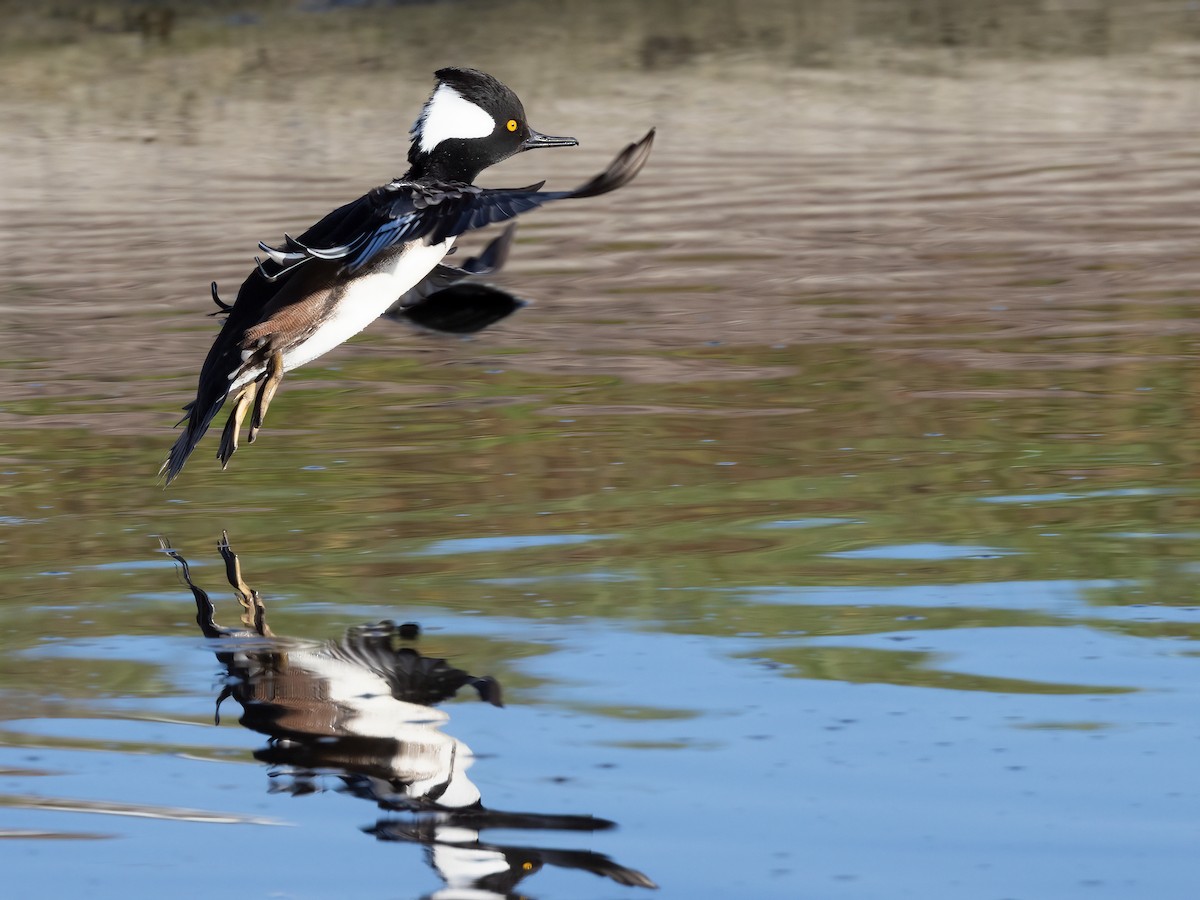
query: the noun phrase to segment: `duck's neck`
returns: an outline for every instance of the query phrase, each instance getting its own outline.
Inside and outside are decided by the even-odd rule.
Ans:
[[[429,183],[443,183],[447,182],[471,184],[488,163],[481,159],[465,141],[444,140],[431,152],[421,152],[415,149],[409,153],[410,167],[404,180]]]

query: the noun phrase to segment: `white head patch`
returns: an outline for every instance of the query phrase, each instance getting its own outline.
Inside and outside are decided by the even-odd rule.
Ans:
[[[421,119],[417,124],[420,152],[430,153],[443,141],[449,139],[468,139],[484,137],[492,133],[495,127],[495,121],[489,113],[476,104],[466,99],[448,84],[442,83],[437,88],[424,108]]]

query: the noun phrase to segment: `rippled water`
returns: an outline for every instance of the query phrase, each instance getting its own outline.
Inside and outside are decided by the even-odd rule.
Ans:
[[[1200,225],[1200,48],[1180,29],[1106,56],[1029,54],[849,41],[821,68],[782,64],[777,43],[760,52],[657,40],[556,79],[493,48],[470,59],[513,84],[540,130],[580,136],[581,149],[520,157],[486,174],[487,184],[578,184],[652,124],[660,135],[649,169],[623,192],[522,217],[512,260],[496,281],[533,305],[468,342],[417,334],[386,321],[286,380],[260,438],[220,472],[211,435],[167,492],[153,480],[213,332],[207,281],[234,288],[260,239],[274,239],[400,171],[406,129],[440,57],[393,76],[345,31],[309,47],[326,66],[305,71],[244,22],[210,46],[184,20],[174,47],[146,50],[110,34],[2,64],[16,86],[0,136],[0,320],[0,860],[19,895],[377,897],[460,896],[468,883],[545,898],[637,896],[651,880],[669,897],[1193,897],[1200,803],[1195,774],[1200,624],[1195,376]],[[203,635],[194,595],[157,541],[166,536],[225,625],[249,633],[216,546],[224,529],[276,637]],[[359,720],[396,736],[348,743],[332,724],[370,700]],[[420,638],[375,624],[383,621],[420,623]],[[503,707],[473,680],[487,675],[501,687]],[[268,689],[288,715],[262,714]],[[370,686],[382,666],[394,699]]]

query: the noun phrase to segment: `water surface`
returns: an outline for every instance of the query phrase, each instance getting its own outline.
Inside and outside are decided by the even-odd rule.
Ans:
[[[1050,47],[1063,16],[937,19],[890,19],[873,3],[829,20],[825,4],[798,4],[795,19],[766,2],[750,9],[782,36],[716,40],[702,16],[678,33],[633,12],[620,41],[599,21],[574,69],[472,36],[470,60],[514,85],[539,130],[580,136],[581,149],[516,158],[486,175],[487,184],[578,184],[652,124],[660,128],[652,165],[623,192],[522,217],[512,261],[495,281],[533,304],[468,342],[419,334],[386,322],[285,380],[260,439],[220,472],[211,436],[167,492],[153,480],[213,332],[207,282],[234,289],[261,238],[274,239],[401,170],[406,128],[442,59],[427,48],[391,61],[397,10],[319,10],[216,21],[180,18],[167,45],[98,27],[61,45],[34,45],[0,63],[13,88],[0,135],[0,635],[0,859],[21,896],[191,896],[426,897],[469,877],[430,849],[455,844],[480,871],[514,849],[511,890],[546,899],[651,895],[617,871],[639,873],[666,897],[1193,897],[1200,808],[1195,771],[1200,622],[1195,373],[1200,45],[1184,12],[1091,19]],[[527,816],[421,832],[421,810],[363,789],[362,770],[277,757],[232,696],[213,714],[232,672],[197,626],[195,598],[157,542],[165,534],[230,627],[241,615],[215,544],[225,529],[291,658],[380,620],[420,623],[419,654],[503,686],[503,708],[467,688],[411,714],[431,747],[464,747],[483,809]],[[401,10],[419,32],[450,14],[442,4]]]

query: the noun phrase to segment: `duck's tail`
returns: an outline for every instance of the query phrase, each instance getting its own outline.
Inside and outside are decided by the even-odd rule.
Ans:
[[[164,486],[170,484],[179,474],[196,446],[223,405],[225,397],[222,396],[202,415],[197,412],[198,401],[193,401],[184,407],[185,414],[176,427],[186,423],[183,433],[176,440],[158,473],[160,477],[165,477]]]

